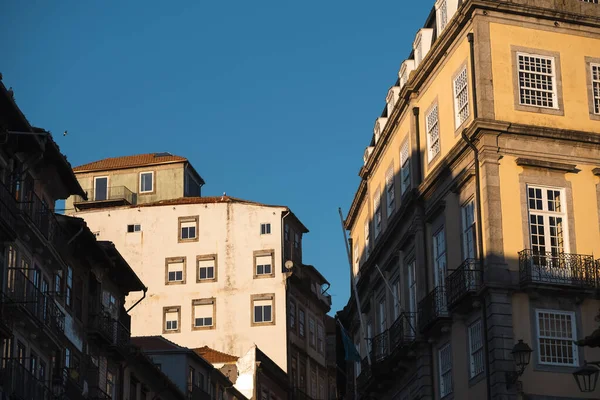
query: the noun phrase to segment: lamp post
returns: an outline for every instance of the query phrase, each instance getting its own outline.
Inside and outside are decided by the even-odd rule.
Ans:
[[[589,392],[593,392],[596,388],[600,374],[600,362],[584,362],[583,366],[573,373],[573,375],[579,388],[581,392],[587,393]]]
[[[506,373],[507,388],[516,383],[530,362],[531,354],[533,351],[528,344],[524,343],[523,340],[519,340],[517,344],[516,343],[511,352],[513,356],[516,368],[516,371],[510,371]]]

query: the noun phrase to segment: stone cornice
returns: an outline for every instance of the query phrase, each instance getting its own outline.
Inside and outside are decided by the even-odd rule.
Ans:
[[[521,166],[530,167],[549,169],[562,171],[566,172],[575,173],[579,172],[575,164],[568,164],[556,162],[527,158],[517,158],[515,161],[517,165]]]

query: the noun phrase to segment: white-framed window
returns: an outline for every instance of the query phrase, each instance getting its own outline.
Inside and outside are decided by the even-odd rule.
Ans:
[[[193,313],[193,318],[194,328],[210,328],[214,326],[215,305],[215,301],[214,297],[209,299],[200,299],[192,301]]]
[[[378,311],[379,315],[378,317],[379,321],[379,333],[383,333],[386,330],[387,322],[386,302],[385,298],[382,298],[379,303]]]
[[[174,308],[169,308],[165,309],[164,313],[165,329],[164,327],[165,332],[171,332],[179,330],[180,308],[176,307],[172,307]]]
[[[415,68],[417,68],[420,64],[422,60],[423,56],[422,41],[422,35],[419,33],[417,36],[413,45],[414,52]]]
[[[410,155],[409,148],[409,142],[407,139],[401,146],[400,154],[401,172],[401,194],[404,194],[410,186],[410,166],[409,159]]]
[[[197,261],[198,277],[196,278],[200,281],[209,280],[215,280],[216,274],[216,256],[204,256],[198,258]]]
[[[446,265],[446,248],[444,227],[441,227],[433,236],[433,256],[434,266],[435,282],[437,287],[445,287]]]
[[[429,161],[439,154],[440,150],[440,133],[438,111],[438,106],[436,103],[429,111],[426,116],[426,122],[427,138]]]
[[[408,306],[408,311],[412,314],[410,314],[412,329],[416,329],[416,325],[417,300],[417,289],[416,266],[416,260],[412,260],[407,264],[408,290],[409,299]]]
[[[94,190],[93,197],[94,201],[101,201],[108,200],[110,197],[108,184],[109,182],[109,176],[101,176],[99,177],[94,177]]]
[[[359,270],[360,266],[360,259],[358,241],[358,237],[354,242],[353,246],[354,264],[354,270],[356,274]]]
[[[149,171],[147,172],[141,172],[139,175],[140,188],[139,186],[140,193],[144,193],[153,192],[154,190],[153,184],[154,180],[154,173],[153,171]]]
[[[439,373],[439,385],[440,397],[442,398],[452,393],[453,391],[452,366],[452,351],[451,344],[449,343],[442,347],[438,351]]]
[[[596,64],[592,63],[590,66],[592,87],[593,99],[593,105],[594,113],[600,115],[600,64]],[[595,2],[598,3],[598,1]]]
[[[577,338],[575,313],[565,311],[536,309],[538,348],[539,363],[547,365],[568,366],[578,366],[579,364],[577,345],[573,343]]]
[[[393,302],[394,302],[393,306],[394,312],[394,321],[397,320],[400,315],[400,306],[399,302],[400,294],[400,283],[399,279],[396,279],[392,284],[393,298]]]
[[[566,202],[564,196],[564,189],[527,185],[527,191],[529,218],[530,239],[531,249],[535,255],[551,255],[555,256],[568,250],[567,234],[568,232],[567,227]],[[546,261],[544,257],[543,261],[545,266]]]
[[[253,305],[254,312],[253,313],[253,322],[256,324],[265,323],[269,323],[273,322],[273,299],[259,299],[254,300]]]
[[[127,233],[141,232],[141,224],[130,224],[128,225],[127,226]]]
[[[470,363],[470,378],[473,378],[484,371],[484,354],[482,321],[478,320],[468,327]]]
[[[316,326],[314,318],[311,316],[309,316],[309,344],[313,347],[317,346],[316,345]]]
[[[184,282],[184,259],[172,259],[167,261],[167,283],[180,282]]]
[[[553,57],[517,52],[517,64],[519,92],[519,101],[521,105],[558,109],[555,61]]]
[[[379,188],[375,192],[373,200],[374,208],[374,233],[376,239],[381,232],[382,217],[381,200],[381,193]]]
[[[317,325],[317,350],[322,354],[324,354],[324,327],[319,322]]]
[[[197,239],[198,221],[198,217],[179,217],[179,236],[180,234],[179,241],[194,241]]]
[[[387,213],[388,219],[392,215],[395,209],[395,187],[394,170],[393,165],[391,165],[386,172],[385,182],[386,186],[386,195]]]
[[[454,91],[455,126],[457,128],[465,122],[470,114],[469,106],[468,77],[466,65],[454,79],[453,85]]]
[[[580,0],[580,1],[588,3],[599,4],[600,4],[600,0]]]
[[[256,270],[255,272],[257,276],[266,275],[270,275],[273,273],[272,264],[272,258],[273,258],[271,254],[267,254],[263,255],[255,255]]]
[[[271,224],[269,223],[265,223],[261,224],[261,235],[271,234]]]
[[[462,234],[463,254],[463,259],[475,259],[475,250],[476,246],[475,241],[475,226],[474,205],[474,201],[472,200],[461,207]]]
[[[364,251],[365,255],[365,261],[368,257],[370,253],[370,227],[369,220],[367,219],[364,224],[365,243],[365,247]]]

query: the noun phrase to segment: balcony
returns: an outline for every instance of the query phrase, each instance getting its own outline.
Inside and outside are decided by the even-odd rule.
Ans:
[[[130,340],[130,331],[122,322],[112,319],[113,328],[112,326],[113,334],[113,340],[110,346],[111,350],[112,350],[123,357],[127,356],[129,350]]]
[[[521,288],[532,287],[542,288],[559,287],[562,289],[593,290],[600,287],[600,265],[594,261],[593,256],[567,253],[541,252],[527,249],[519,252],[519,277]]]
[[[431,291],[428,295],[419,302],[418,307],[419,330],[423,333],[444,324],[449,318],[447,303],[446,292],[444,286],[438,286]]]
[[[29,221],[46,240],[50,242],[56,240],[56,236],[60,233],[60,226],[53,211],[46,202],[41,199],[32,189],[24,194],[19,204],[22,214],[26,221]]]
[[[13,195],[3,182],[0,181],[0,211],[1,237],[7,241],[11,241],[16,238],[16,234],[15,230],[17,218],[19,213],[18,205]]]
[[[451,311],[460,308],[461,303],[465,300],[476,295],[481,287],[482,270],[478,261],[474,259],[467,259],[446,278],[446,288],[448,307]],[[471,306],[469,304],[465,304],[465,309]]]
[[[113,344],[115,332],[114,327],[115,322],[109,313],[104,310],[104,309],[101,305],[97,312],[93,313],[91,311],[89,321],[88,334],[92,337],[104,344]]]
[[[43,331],[48,331],[59,337],[64,333],[65,315],[56,304],[53,298],[41,292],[39,288],[29,279],[21,269],[13,268],[8,268],[8,273],[6,285],[6,293],[4,297],[5,305],[20,307],[36,322]],[[16,319],[19,318],[22,314],[13,310],[12,316]]]
[[[26,369],[24,360],[10,359],[2,359],[0,366],[0,383],[7,398],[23,400],[53,400],[55,397],[52,391],[44,382],[39,380]]]
[[[114,187],[103,188],[100,190],[90,189],[86,190],[87,200],[80,196],[74,196],[74,207],[79,210],[107,207],[129,205],[135,205],[137,202],[137,194],[133,192],[124,186],[112,186]]]

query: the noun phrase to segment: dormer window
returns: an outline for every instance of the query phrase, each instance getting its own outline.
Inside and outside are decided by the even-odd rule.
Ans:
[[[388,118],[390,117],[399,98],[400,87],[396,86],[395,86],[391,88],[390,89],[386,98],[387,108],[387,114]]]
[[[400,87],[401,88],[408,82],[410,75],[410,74],[415,68],[415,60],[411,59],[408,59],[403,62],[400,69],[399,73],[399,77]]]
[[[414,52],[415,62],[416,66],[420,65],[421,62],[423,57],[422,46],[422,42],[421,44],[422,38],[420,33],[419,33],[414,43]]]
[[[378,142],[384,129],[387,122],[387,118],[381,117],[382,118],[378,118],[375,124],[374,130],[374,134],[375,142],[376,144]]]
[[[439,3],[439,7],[437,11],[437,16],[439,20],[439,24],[438,24],[440,32],[444,30],[448,22],[447,1],[443,0]]]
[[[424,28],[419,30],[417,34],[413,45],[415,65],[415,68],[419,68],[418,67],[429,51],[431,47],[433,36],[433,29],[429,28]]]

